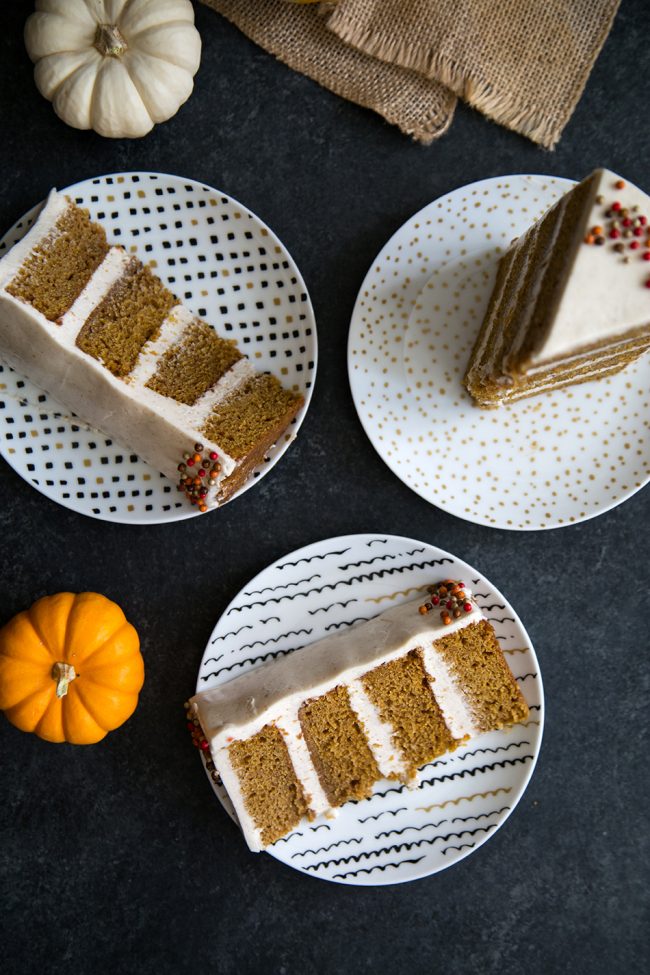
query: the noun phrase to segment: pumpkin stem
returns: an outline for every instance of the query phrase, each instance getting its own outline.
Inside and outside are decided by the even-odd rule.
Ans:
[[[56,691],[56,696],[60,698],[64,697],[67,693],[69,685],[77,676],[73,665],[63,662],[57,662],[52,666],[51,676],[57,682]]]
[[[118,59],[122,57],[128,48],[127,44],[117,25],[105,24],[99,24],[95,33],[94,44],[95,48],[104,56],[113,57]]]

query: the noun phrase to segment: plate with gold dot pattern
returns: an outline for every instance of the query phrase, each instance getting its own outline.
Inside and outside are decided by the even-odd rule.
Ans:
[[[259,372],[272,371],[287,387],[303,394],[305,403],[298,416],[243,487],[230,500],[243,494],[275,465],[293,441],[309,404],[316,370],[317,348],[315,320],[306,287],[292,258],[273,232],[254,214],[224,193],[204,184],[180,177],[153,173],[121,173],[89,179],[62,190],[104,225],[110,243],[120,245],[150,266],[176,296],[193,312],[211,323],[221,335],[235,340]],[[41,389],[0,361],[0,454],[29,483],[52,500],[83,514],[120,523],[153,524],[200,516],[171,481],[122,446],[79,420]],[[40,211],[40,204],[18,221],[0,241],[0,256],[24,235]]]
[[[522,400],[496,410],[480,410],[462,386],[462,378],[493,287],[498,260],[507,247],[573,185],[572,180],[534,175],[515,175],[484,180],[459,189],[429,204],[404,224],[383,248],[366,276],[353,311],[348,344],[348,370],[355,406],[368,437],[390,469],[408,486],[432,504],[463,519],[483,525],[516,530],[540,530],[573,524],[603,513],[630,497],[650,479],[650,360],[646,355],[616,375]]]

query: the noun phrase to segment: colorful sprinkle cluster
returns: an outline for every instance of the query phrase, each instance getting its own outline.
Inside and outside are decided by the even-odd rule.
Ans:
[[[623,262],[629,263],[630,259],[629,251],[639,251],[640,260],[650,261],[650,229],[647,216],[639,212],[638,205],[627,208],[618,199],[606,205],[604,196],[600,195],[596,198],[597,204],[605,207],[603,214],[605,219],[603,225],[594,225],[584,239],[585,243],[590,245],[603,246],[609,241],[613,241],[612,250],[621,255]],[[626,184],[623,180],[617,180],[614,185],[615,190],[623,190]],[[650,276],[644,281],[645,287],[650,288]]]
[[[466,593],[463,583],[455,580],[447,580],[427,587],[430,599],[423,604],[419,606],[419,614],[425,615],[439,607],[440,617],[444,625],[451,624],[452,618],[457,619],[465,613],[470,613],[473,608],[470,597]]]
[[[195,443],[193,454],[186,452],[183,456],[183,460],[178,466],[180,477],[178,488],[193,505],[197,505],[201,512],[207,511],[206,497],[209,489],[215,482],[221,469],[217,453],[213,451],[203,454],[205,448],[201,443]]]
[[[209,753],[209,744],[202,731],[198,717],[193,711],[189,702],[186,701],[184,705],[186,713],[187,727],[191,734],[192,741],[193,745],[203,753]],[[206,767],[213,781],[219,783],[220,779],[214,763],[209,755],[206,755]]]

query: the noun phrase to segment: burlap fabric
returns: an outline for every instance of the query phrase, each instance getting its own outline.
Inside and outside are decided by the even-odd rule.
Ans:
[[[297,5],[280,0],[202,0],[238,26],[246,35],[291,67],[307,75],[339,95],[365,107],[371,108],[418,140],[427,143],[443,133],[451,122],[456,99],[450,91],[435,81],[400,66],[391,64],[363,53],[342,41],[328,29],[325,18],[314,5]]]
[[[248,36],[294,68],[346,98],[373,109],[420,141],[429,142],[443,133],[452,120],[455,93],[488,116],[550,149],[556,144],[584,88],[591,69],[612,25],[620,0],[340,0],[315,6],[294,5],[283,0],[202,0],[235,22]]]

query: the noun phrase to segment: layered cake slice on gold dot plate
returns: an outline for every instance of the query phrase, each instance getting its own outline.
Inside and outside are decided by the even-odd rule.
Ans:
[[[575,186],[507,250],[500,260],[493,292],[465,374],[465,385],[480,407],[492,407],[563,386],[579,383],[616,373],[650,348],[650,196],[607,169],[599,169]]]

